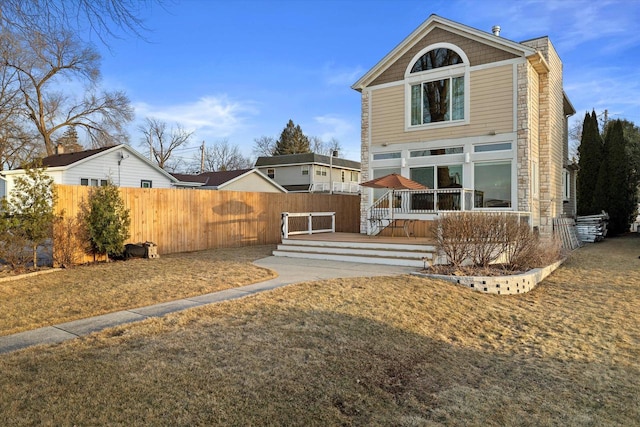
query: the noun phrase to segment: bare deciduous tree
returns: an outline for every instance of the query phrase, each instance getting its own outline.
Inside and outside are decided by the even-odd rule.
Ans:
[[[35,135],[27,131],[23,121],[24,113],[24,109],[21,102],[21,97],[17,85],[17,71],[11,69],[7,67],[0,66],[0,170],[7,168],[9,169],[19,165],[41,151],[35,143]]]
[[[323,141],[320,137],[313,136],[308,139],[310,139],[310,147],[312,152],[318,154],[329,156],[335,151],[341,151],[342,147],[340,143],[336,138],[332,138],[328,141]]]
[[[225,171],[251,168],[253,164],[252,160],[242,155],[238,146],[236,145],[231,145],[227,139],[223,139],[216,142],[211,146],[205,148],[204,155],[204,161],[205,171]]]
[[[262,136],[254,139],[253,154],[257,157],[264,156],[268,157],[273,156],[275,151],[276,145],[276,140],[274,137],[266,136]]]
[[[178,124],[168,129],[167,123],[157,119],[151,118],[146,118],[144,125],[138,126],[143,135],[141,145],[149,149],[154,159],[161,168],[169,168],[170,164],[170,159],[174,151],[179,147],[189,142],[193,132],[187,131]],[[169,169],[174,169],[177,167],[172,167]]]
[[[76,32],[87,30],[98,36],[103,43],[107,46],[107,38],[118,37],[117,29],[140,37],[146,29],[141,16],[143,11],[150,8],[153,3],[162,3],[161,0],[154,1],[150,0],[62,0],[58,1],[44,0],[1,0],[0,5],[0,26],[23,32],[36,32],[47,33],[63,28],[72,29]]]
[[[34,32],[27,34],[5,32],[2,35],[2,54],[5,67],[16,71],[17,84],[27,119],[35,126],[43,141],[47,155],[54,154],[54,132],[71,125],[84,130],[92,145],[97,146],[123,142],[124,127],[133,117],[133,111],[124,92],[97,92],[97,85],[100,75],[99,67],[100,55],[90,47],[83,46],[75,36],[68,32],[53,32],[46,34]],[[70,81],[82,83],[85,87],[82,99],[70,95],[71,90],[64,92],[60,91],[60,83]]]

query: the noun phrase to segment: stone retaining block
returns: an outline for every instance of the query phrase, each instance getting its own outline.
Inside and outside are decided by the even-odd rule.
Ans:
[[[442,275],[419,272],[410,273],[417,276],[433,278],[447,281],[468,287],[479,292],[503,295],[519,294],[528,292],[534,288],[543,280],[562,264],[565,260],[561,260],[546,267],[533,269],[524,273],[502,276],[460,276]]]

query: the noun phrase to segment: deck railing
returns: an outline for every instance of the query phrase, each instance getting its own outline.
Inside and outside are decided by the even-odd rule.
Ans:
[[[351,182],[335,182],[331,183],[327,182],[322,182],[318,183],[314,183],[310,185],[309,192],[315,193],[322,192],[329,193],[332,188],[333,193],[344,193],[355,194],[360,191],[360,187],[359,183]]]
[[[316,212],[298,213],[282,212],[281,222],[282,239],[286,239],[290,235],[307,234],[311,234],[329,232],[335,232],[335,212]]]
[[[390,190],[372,204],[368,211],[369,229],[368,234],[376,234],[381,230],[392,223],[394,219],[411,219],[412,215],[425,214],[443,214],[447,212],[464,211],[473,211],[486,214],[491,213],[510,215],[516,215],[520,218],[529,219],[530,213],[526,212],[519,212],[502,209],[499,205],[489,209],[485,208],[478,210],[474,207],[482,204],[483,194],[470,189],[462,188],[450,188],[448,189],[401,190]]]

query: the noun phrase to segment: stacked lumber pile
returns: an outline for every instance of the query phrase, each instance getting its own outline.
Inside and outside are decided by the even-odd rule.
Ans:
[[[578,216],[576,219],[576,228],[580,241],[585,242],[595,242],[603,240],[607,234],[607,225],[609,218],[608,214],[604,210],[601,214],[586,216]]]

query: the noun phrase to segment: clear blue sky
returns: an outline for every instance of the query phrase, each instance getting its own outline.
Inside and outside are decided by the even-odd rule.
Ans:
[[[496,24],[502,27],[501,36],[514,41],[521,41],[545,35],[549,36],[564,63],[564,83],[567,94],[578,112],[572,120],[582,120],[586,111],[608,109],[611,118],[625,118],[640,125],[640,1],[533,1],[481,1],[291,0],[285,1],[173,0],[144,12],[148,41],[130,37],[112,42],[110,49],[96,43],[103,56],[103,88],[125,90],[136,110],[136,124],[131,126],[131,144],[138,149],[141,136],[136,127],[147,115],[196,131],[190,150],[180,152],[186,159],[194,156],[202,140],[209,144],[224,138],[250,156],[254,139],[263,135],[277,137],[290,118],[307,133],[325,139],[338,138],[344,149],[340,156],[360,161],[360,94],[349,87],[433,13],[487,32]]]

